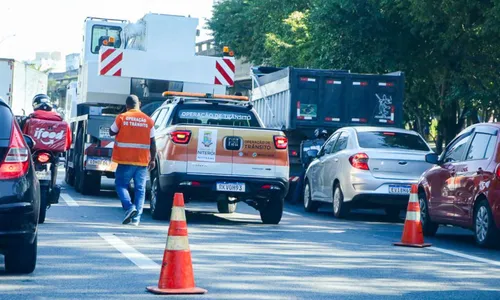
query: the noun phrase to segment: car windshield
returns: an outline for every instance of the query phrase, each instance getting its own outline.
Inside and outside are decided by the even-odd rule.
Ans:
[[[221,107],[217,107],[217,110],[211,110],[211,106],[207,109],[208,106],[204,106],[204,109],[190,108],[183,108],[178,111],[173,121],[173,124],[193,124],[216,125],[222,126],[245,127],[261,127],[258,122],[254,114],[250,111],[221,110]]]
[[[392,149],[392,148],[409,150],[424,151],[430,151],[429,147],[421,137],[417,135],[413,134],[385,131],[372,131],[368,132],[358,132],[357,135],[360,147],[364,148],[387,149]]]

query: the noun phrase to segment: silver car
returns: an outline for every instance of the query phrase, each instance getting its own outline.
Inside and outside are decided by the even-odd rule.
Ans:
[[[322,203],[333,203],[334,215],[339,218],[345,217],[349,213],[351,208],[369,208],[384,207],[388,216],[397,217],[402,209],[406,208],[412,184],[417,183],[421,174],[433,166],[425,161],[425,155],[433,153],[429,146],[420,135],[413,131],[394,128],[364,127],[345,127],[335,132],[325,143],[319,152],[315,150],[310,150],[307,155],[315,157],[306,171],[304,191],[304,209],[309,212],[316,211]]]

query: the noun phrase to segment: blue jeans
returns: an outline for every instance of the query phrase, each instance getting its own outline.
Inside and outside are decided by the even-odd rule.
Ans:
[[[143,211],[143,207],[145,199],[147,170],[147,167],[136,166],[132,165],[125,165],[119,164],[116,170],[115,175],[115,180],[116,190],[119,197],[121,201],[123,209],[128,210],[134,205],[131,201],[131,198],[128,189],[129,184],[132,179],[134,180],[134,184],[135,204],[138,214],[133,221],[140,221],[141,216]]]

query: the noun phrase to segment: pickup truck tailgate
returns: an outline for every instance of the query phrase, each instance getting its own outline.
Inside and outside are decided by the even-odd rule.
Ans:
[[[230,175],[232,171],[232,159],[233,151],[226,149],[225,145],[224,145],[226,138],[233,135],[233,128],[205,126],[185,126],[185,129],[191,132],[191,139],[188,146],[188,158],[187,173],[222,175]]]
[[[288,153],[286,149],[281,150],[276,148],[275,144],[274,137],[280,135],[280,132],[271,130],[264,130],[256,128],[234,128],[214,126],[185,126],[185,129],[191,131],[191,139],[188,146],[188,157],[187,172],[193,174],[233,175],[232,176],[269,178],[284,177],[288,177]]]
[[[288,152],[286,149],[282,150],[276,148],[274,137],[281,135],[278,131],[238,128],[234,128],[234,137],[241,140],[241,146],[239,151],[233,151],[233,163],[232,174],[236,176],[274,178],[279,177],[284,177],[288,178]],[[287,174],[283,174],[285,170]]]

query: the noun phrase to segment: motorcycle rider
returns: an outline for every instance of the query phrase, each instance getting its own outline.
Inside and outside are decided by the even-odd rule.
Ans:
[[[46,148],[47,146],[37,142],[33,148],[33,152],[35,156],[38,151],[48,150],[53,154],[50,171],[51,175],[50,194],[47,204],[47,208],[52,203],[58,203],[60,188],[56,183],[57,177],[57,172],[59,160],[59,156],[69,150],[72,140],[71,127],[63,119],[59,113],[54,110],[49,97],[45,94],[36,94],[32,100],[32,104],[34,112],[28,116],[21,120],[21,127],[24,133],[30,135],[36,139],[36,131],[38,127],[41,127],[40,123],[47,122],[58,125],[47,125],[50,126],[63,126],[62,128],[66,127],[65,134],[65,140],[61,140],[57,145],[63,145],[58,148]],[[55,142],[48,145],[54,146]]]
[[[51,102],[50,97],[45,94],[38,94],[34,96],[32,102],[33,110],[34,112],[27,117],[23,119],[20,125],[24,133],[28,133],[29,126],[28,121],[31,119],[36,119],[52,121],[61,121],[62,123],[63,119],[59,113],[53,109]],[[69,150],[72,141],[71,136],[71,129],[69,125],[67,125],[66,136],[66,147],[65,151]]]
[[[38,94],[34,96],[32,102],[33,110],[34,112],[24,119],[21,127],[24,129],[25,123],[31,118],[57,121],[61,121],[64,119],[55,111],[54,111],[49,97],[45,94]]]

